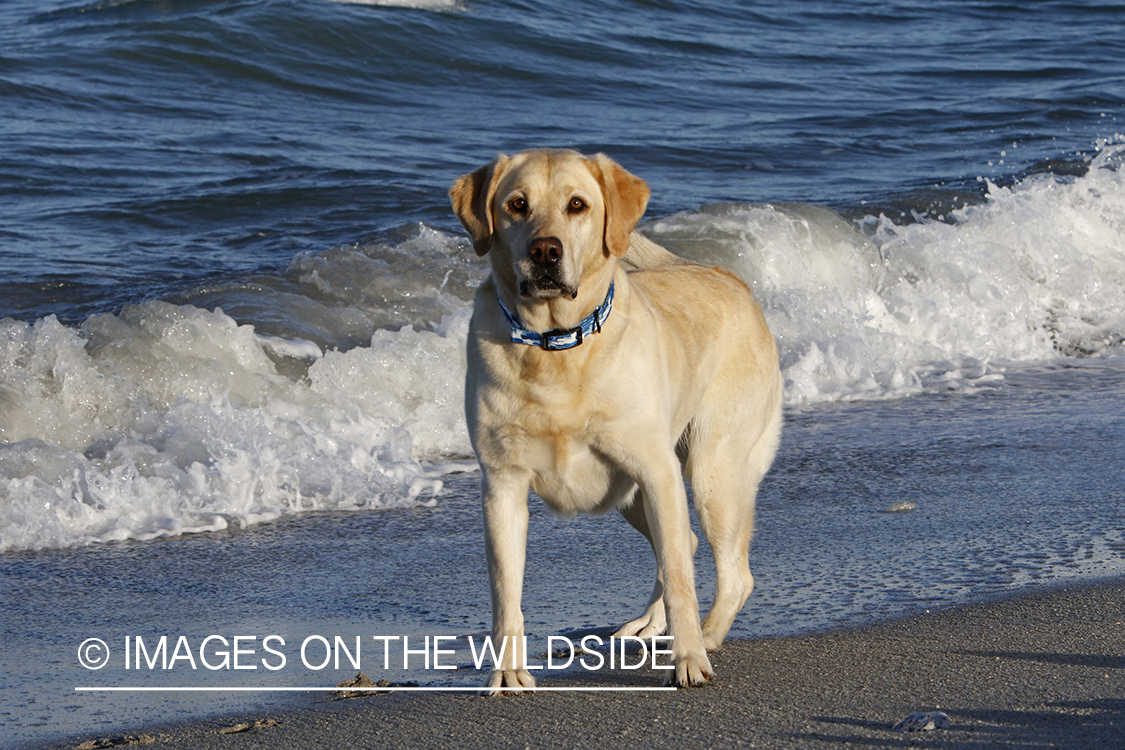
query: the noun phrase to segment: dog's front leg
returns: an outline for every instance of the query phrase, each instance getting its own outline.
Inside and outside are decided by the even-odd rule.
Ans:
[[[524,633],[524,622],[521,605],[529,516],[528,501],[529,483],[516,477],[491,475],[486,471],[482,483],[482,491],[487,557],[491,588],[493,619],[492,633],[493,645],[498,658],[487,684],[486,694],[495,695],[511,688],[534,688],[535,680],[527,668]]]
[[[675,673],[670,680],[682,688],[702,684],[712,677],[713,671],[704,646],[694,582],[693,554],[695,549],[695,540],[690,525],[686,494],[677,459],[671,455],[671,461],[642,480],[641,486],[646,498],[645,515],[664,580],[663,595],[669,634],[673,639],[672,650]]]

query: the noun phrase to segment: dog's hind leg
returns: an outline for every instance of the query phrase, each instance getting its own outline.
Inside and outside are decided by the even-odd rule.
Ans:
[[[701,527],[712,549],[716,566],[716,588],[714,601],[702,624],[705,648],[714,650],[720,647],[735,618],[753,591],[754,579],[749,566],[748,553],[754,525],[756,497],[759,483],[771,464],[777,448],[780,429],[780,409],[776,409],[766,422],[765,429],[749,447],[745,435],[732,425],[714,424],[701,430],[698,423],[693,431],[694,442],[688,462],[688,473],[691,478],[695,506]]]
[[[656,557],[657,572],[656,579],[648,606],[640,617],[626,623],[613,634],[618,637],[625,636],[635,636],[647,638],[665,633],[667,629],[666,611],[663,598],[664,588],[664,579],[645,512],[643,493],[637,488],[631,502],[626,505],[619,507],[619,511],[632,526],[643,534],[648,541]],[[698,539],[693,532],[691,537],[693,557],[698,544]]]

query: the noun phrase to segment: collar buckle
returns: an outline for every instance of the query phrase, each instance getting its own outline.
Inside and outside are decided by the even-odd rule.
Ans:
[[[539,347],[545,351],[559,351],[573,348],[582,344],[585,337],[601,332],[602,326],[611,313],[614,298],[615,284],[611,281],[605,300],[577,327],[566,329],[554,329],[541,333],[526,329],[520,322],[517,316],[512,313],[498,294],[498,301],[502,311],[511,325],[511,342]]]
[[[581,345],[583,341],[583,330],[581,326],[567,329],[552,329],[542,333],[541,335],[540,347],[545,351],[557,351],[575,347]],[[566,340],[572,336],[576,336],[573,341]]]

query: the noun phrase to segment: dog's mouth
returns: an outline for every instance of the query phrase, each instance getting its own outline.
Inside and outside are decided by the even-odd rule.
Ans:
[[[529,278],[520,283],[520,293],[523,298],[528,299],[534,298],[545,299],[564,296],[574,300],[578,294],[578,288],[567,284],[545,274],[536,278]]]

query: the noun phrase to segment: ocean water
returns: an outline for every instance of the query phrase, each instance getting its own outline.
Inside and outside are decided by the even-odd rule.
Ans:
[[[1125,7],[1102,3],[887,2],[839,3],[600,2],[239,0],[10,0],[0,5],[0,561],[6,681],[0,723],[19,742],[234,706],[213,697],[150,708],[125,696],[75,696],[70,689],[91,678],[72,658],[92,620],[114,644],[143,624],[200,635],[266,627],[306,635],[321,627],[408,634],[443,628],[479,633],[488,618],[471,455],[462,414],[465,339],[472,291],[486,273],[448,207],[448,184],[498,153],[545,145],[606,152],[650,184],[654,194],[640,231],[684,256],[735,271],[754,289],[780,346],[787,408],[786,442],[763,491],[753,563],[760,585],[734,631],[748,637],[857,621],[1057,580],[1125,571],[1125,345]],[[545,602],[527,618],[534,633],[609,625],[635,613],[647,595],[648,550],[617,523],[544,519],[545,538],[612,540],[594,567],[642,584],[603,591],[598,576],[528,591]],[[560,541],[528,570],[546,573],[574,553]],[[291,572],[266,585],[277,566],[294,566],[319,583],[313,596]],[[557,594],[563,589],[587,604],[578,612]]]

